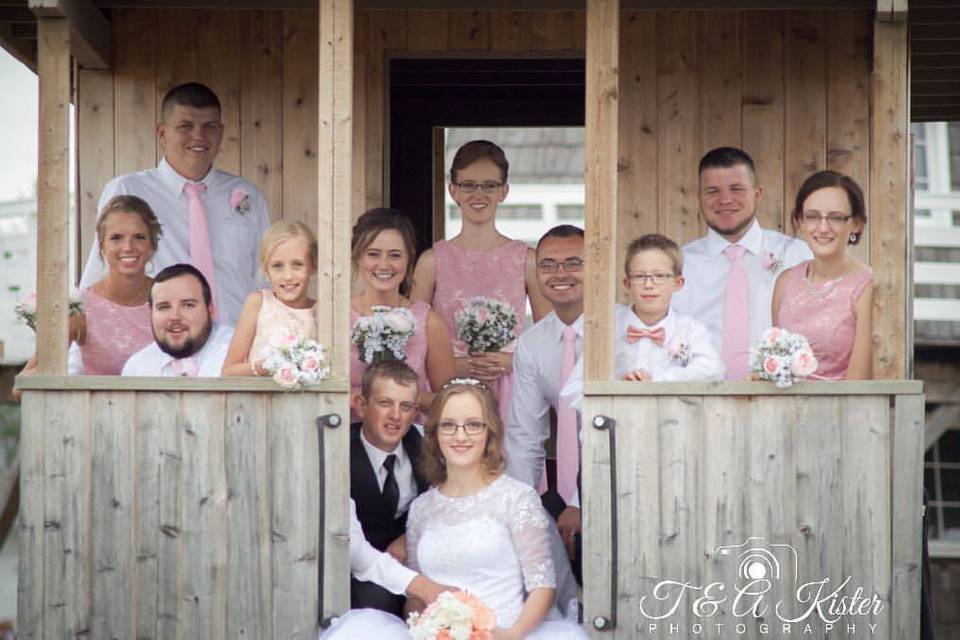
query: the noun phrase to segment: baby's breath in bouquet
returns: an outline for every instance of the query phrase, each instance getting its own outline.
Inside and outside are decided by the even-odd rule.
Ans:
[[[517,314],[509,304],[493,298],[478,296],[466,301],[462,309],[455,314],[455,326],[458,339],[465,342],[470,353],[500,351],[516,339]]]
[[[406,357],[405,349],[407,342],[414,332],[415,318],[410,310],[402,307],[393,308],[379,305],[371,308],[373,314],[358,318],[351,332],[351,340],[358,348],[360,359],[368,365],[387,360],[405,361]]]

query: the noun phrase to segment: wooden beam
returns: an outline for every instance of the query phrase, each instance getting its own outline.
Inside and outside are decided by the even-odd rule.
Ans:
[[[64,18],[69,22],[72,32],[72,52],[81,67],[95,69],[110,69],[112,62],[112,29],[110,23],[101,11],[91,0],[29,0],[30,9],[40,18]]]
[[[940,438],[945,432],[954,427],[960,426],[960,404],[944,404],[937,407],[927,418],[925,422],[925,450],[929,450]]]
[[[909,62],[907,22],[888,22],[874,21],[874,29],[871,92],[873,98],[870,128],[871,165],[870,170],[871,233],[870,238],[874,275],[873,335],[874,377],[884,379],[905,377],[908,359],[908,323],[912,323],[908,272],[912,269],[911,246],[907,213],[910,209],[908,184],[909,106],[908,66]]]
[[[37,72],[37,55],[34,40],[27,39],[20,37],[14,33],[14,29],[12,23],[0,23],[0,46],[32,71]]]
[[[351,266],[350,237],[352,222],[352,156],[354,53],[354,9],[352,0],[321,0],[319,4],[319,61],[318,206],[317,223],[319,251],[317,323],[319,340],[330,350],[332,376],[346,379],[349,371],[349,345],[342,338],[349,334],[350,284]],[[321,620],[340,615],[349,608],[349,572],[348,559],[335,551],[343,547],[343,537],[348,531],[347,503],[339,490],[326,490],[322,496],[322,548],[332,552],[323,554]],[[331,455],[347,455],[347,439],[341,429],[337,437],[323,436],[325,458]],[[334,465],[323,469],[323,486],[334,487],[343,480]],[[347,394],[343,394],[336,409],[346,420]]]
[[[876,7],[876,20],[886,22],[902,22],[906,21],[908,0],[877,0]]]
[[[68,342],[67,327],[69,279],[68,259],[69,253],[69,111],[71,100],[71,30],[69,21],[63,18],[41,18],[38,25],[39,33],[38,65],[39,85],[39,156],[37,202],[37,341],[38,374],[61,374],[66,372]]]

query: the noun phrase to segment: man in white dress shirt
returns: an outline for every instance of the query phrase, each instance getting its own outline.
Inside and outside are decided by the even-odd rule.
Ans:
[[[764,189],[757,184],[753,161],[745,151],[730,146],[710,150],[701,160],[699,167],[699,190],[700,212],[709,229],[707,235],[685,245],[683,249],[686,286],[674,295],[672,305],[680,314],[692,316],[706,326],[712,337],[714,349],[724,356],[727,379],[742,380],[748,372],[749,349],[771,324],[771,308],[773,288],[777,277],[783,270],[813,256],[804,241],[777,232],[761,228],[754,214]],[[746,274],[736,289],[728,287],[731,275]],[[739,318],[733,328],[725,326],[727,318]],[[730,300],[738,300],[735,306],[725,304]]]
[[[559,412],[559,396],[564,382],[562,378],[565,333],[571,338],[576,360],[582,354],[584,237],[582,229],[569,225],[562,225],[549,230],[539,241],[536,254],[538,283],[544,295],[552,304],[554,310],[521,335],[514,354],[512,400],[505,436],[508,475],[541,490],[545,485],[541,478],[546,457],[545,444],[550,436],[550,409]],[[543,497],[545,507],[557,520],[560,533],[570,555],[574,556],[575,537],[580,531],[579,495],[574,484],[572,494],[563,498],[562,492],[548,491]],[[578,468],[558,471],[568,471],[576,478]]]
[[[206,260],[211,261],[213,274],[206,273],[214,291],[216,319],[230,325],[235,325],[247,295],[256,288],[258,242],[270,223],[267,206],[259,190],[246,179],[212,168],[224,134],[219,99],[208,87],[197,83],[186,83],[173,88],[166,94],[161,107],[161,122],[156,125],[156,134],[163,156],[158,167],[114,178],[104,188],[99,199],[98,212],[114,196],[121,194],[138,195],[150,205],[163,227],[163,238],[153,258],[154,266],[150,274],[176,263],[192,263],[204,271],[203,260],[191,255],[191,240],[205,243]],[[105,275],[106,269],[99,257],[96,238],[81,278],[81,287],[90,286]],[[207,224],[191,237],[190,196],[199,192],[198,214]]]
[[[121,376],[160,376],[219,377],[233,333],[232,328],[213,322],[211,314],[212,306],[211,290],[202,273],[190,264],[175,264],[161,271],[155,278],[150,291],[151,319],[155,341],[130,357],[124,365]]]

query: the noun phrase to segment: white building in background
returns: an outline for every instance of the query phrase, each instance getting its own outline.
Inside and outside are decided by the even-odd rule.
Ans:
[[[0,356],[0,364],[23,364],[33,354],[35,347],[35,336],[32,330],[18,321],[13,312],[21,296],[35,292],[36,216],[36,202],[31,198],[0,203],[0,342],[3,346]]]

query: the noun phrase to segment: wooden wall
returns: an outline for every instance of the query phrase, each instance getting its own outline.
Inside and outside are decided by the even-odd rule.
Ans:
[[[782,631],[781,619],[799,617],[811,604],[798,602],[797,587],[829,577],[824,594],[835,591],[848,575],[851,581],[839,594],[850,597],[860,585],[865,599],[876,593],[883,604],[879,615],[839,616],[831,633],[815,613],[792,627],[793,634],[832,639],[853,622],[858,633],[885,640],[919,636],[923,431],[923,399],[918,382],[803,383],[787,391],[759,393],[752,383],[665,383],[658,389],[639,390],[631,383],[587,383],[584,408],[583,469],[584,539],[585,621],[601,616],[616,622],[612,633],[593,633],[595,638],[670,638],[690,633],[697,622],[709,636],[717,623],[725,625],[717,637],[761,637]],[[764,616],[742,615],[755,600],[750,595],[735,604],[734,584],[745,585],[741,553],[748,547],[770,550],[782,570],[762,600]],[[723,590],[688,590],[674,613],[656,621],[651,617],[669,612],[678,599],[678,588],[667,587],[654,597],[654,586],[667,579],[702,586],[721,581]],[[708,605],[697,614],[692,604],[699,597],[726,601],[714,610]],[[596,415],[612,417],[617,424],[602,430],[589,426]],[[785,606],[775,612],[777,599]],[[878,625],[870,634],[867,624]]]
[[[618,257],[631,237],[657,229],[684,243],[704,232],[697,205],[697,162],[705,150],[721,144],[740,145],[754,156],[764,193],[758,213],[763,225],[791,232],[788,212],[798,186],[811,172],[828,167],[850,174],[865,188],[870,224],[855,253],[874,265],[877,290],[875,309],[875,371],[884,378],[905,376],[908,301],[906,38],[905,25],[875,24],[869,11],[676,11],[624,12],[621,17],[618,225]],[[82,247],[89,247],[99,190],[111,176],[155,165],[158,158],[153,126],[162,94],[175,83],[195,79],[211,84],[223,101],[227,130],[218,165],[243,174],[264,190],[274,218],[287,217],[314,223],[317,204],[317,82],[318,20],[316,12],[117,10],[114,14],[116,72],[81,71],[79,86],[79,165]],[[386,76],[390,56],[584,55],[585,20],[582,12],[360,11],[355,15],[353,214],[387,203],[388,130]]]
[[[22,382],[27,388],[23,399],[18,636],[24,638],[314,638],[319,618],[348,609],[347,502],[338,488],[347,485],[348,438],[346,428],[317,430],[316,417],[335,412],[347,417],[346,392],[289,394],[264,381],[230,383],[160,378],[121,382],[115,378],[32,378]]]

